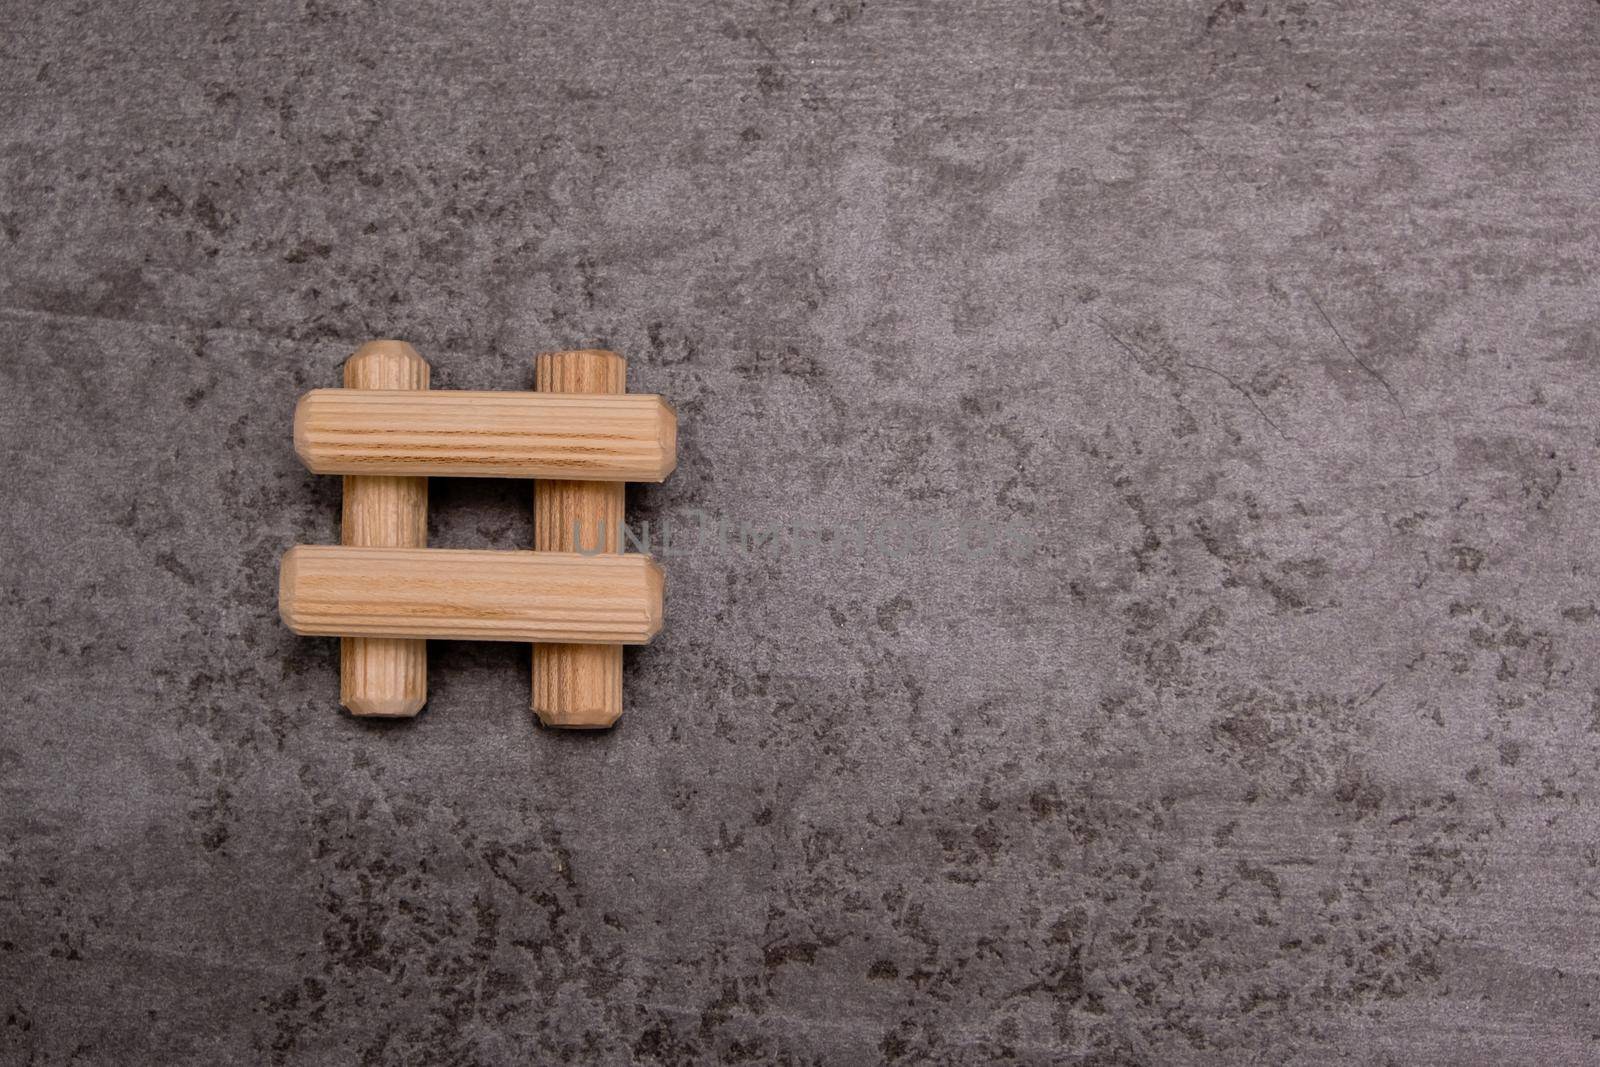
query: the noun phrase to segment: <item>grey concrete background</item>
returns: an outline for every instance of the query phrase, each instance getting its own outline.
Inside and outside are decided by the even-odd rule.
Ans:
[[[3,707],[0,723],[0,1058],[15,1063],[1543,1064],[1600,1063],[1600,606],[1595,553],[1599,514],[1600,4],[1015,2],[147,3],[6,4],[0,67]],[[339,712],[334,642],[293,638],[275,616],[276,559],[292,543],[337,540],[338,482],[305,474],[290,451],[291,405],[370,336],[409,338],[435,365],[435,387],[528,388],[536,350],[604,343],[631,357],[631,388],[671,397],[684,424],[680,470],[632,496],[636,521],[703,509],[743,523],[1021,522],[1043,545],[1024,559],[972,560],[944,551],[693,554],[669,560],[668,630],[629,661],[624,725],[603,737],[546,733],[529,718],[525,649],[435,644],[430,705],[416,722],[377,726]],[[525,485],[435,482],[434,544],[515,548],[532,542]]]

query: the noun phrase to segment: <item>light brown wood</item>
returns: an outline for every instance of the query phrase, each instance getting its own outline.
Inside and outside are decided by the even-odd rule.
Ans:
[[[532,651],[532,709],[546,727],[601,729],[613,725],[622,713],[623,648],[615,644],[534,644]],[[535,549],[542,552],[620,552],[625,510],[625,484],[617,482],[558,480],[542,480],[534,483]],[[626,362],[619,354],[603,350],[577,350],[539,354],[536,363],[536,386],[539,391],[569,394],[623,394],[626,389]]]
[[[295,413],[294,448],[310,471],[321,474],[542,478],[656,482],[666,477],[676,464],[676,421],[674,411],[660,397],[648,394],[607,396],[510,392],[442,391],[410,392],[316,389],[302,397]]]
[[[353,715],[400,717],[417,715],[427,698],[427,642],[387,638],[345,637],[341,643],[341,702]],[[344,479],[341,542],[348,546],[423,548],[427,543],[428,480],[420,477],[348,476]],[[428,390],[430,366],[408,343],[394,340],[377,340],[363,345],[344,365],[344,385],[352,390]]]
[[[279,612],[291,631],[304,635],[537,642],[541,641],[636,644],[648,642],[661,628],[663,577],[659,567],[644,555],[598,556],[520,551],[372,548],[300,545],[288,550],[280,565]]]

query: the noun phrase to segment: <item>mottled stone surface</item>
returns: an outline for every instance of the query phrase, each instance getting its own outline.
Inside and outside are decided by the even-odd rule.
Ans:
[[[737,2],[186,2],[9,4],[0,45],[0,531],[0,832],[0,1061],[22,1063],[1536,1064],[1600,1062],[1600,289],[1600,4],[1540,3]],[[614,733],[543,732],[527,712],[528,653],[518,646],[434,644],[429,708],[413,723],[360,723],[339,711],[335,642],[292,637],[276,619],[276,560],[290,543],[336,541],[339,482],[305,474],[290,450],[291,404],[373,336],[408,338],[435,364],[435,388],[530,388],[536,350],[606,344],[630,356],[630,388],[670,396],[683,420],[681,466],[668,483],[630,493],[637,521],[705,511],[742,524],[1012,523],[1039,547],[986,559],[920,543],[887,557],[841,539],[791,552],[694,551],[669,558],[668,630],[627,660],[628,714]],[[525,484],[435,481],[433,544],[514,548],[532,543]]]

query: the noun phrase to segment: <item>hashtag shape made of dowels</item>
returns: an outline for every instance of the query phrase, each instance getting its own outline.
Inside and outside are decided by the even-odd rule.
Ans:
[[[661,627],[664,584],[661,569],[649,556],[621,553],[626,481],[662,481],[676,464],[676,417],[661,397],[625,393],[626,361],[614,352],[595,350],[554,351],[536,357],[536,392],[429,391],[429,364],[404,341],[382,340],[365,344],[345,363],[344,388],[315,390],[302,397],[295,414],[294,448],[311,472],[345,476],[341,546],[294,546],[280,565],[279,612],[293,633],[341,638],[341,703],[357,716],[415,716],[427,700],[426,640],[453,639],[532,642],[532,708],[546,726],[595,729],[612,726],[622,712],[622,645],[647,643]],[[428,477],[533,478],[536,550],[530,552],[427,549]]]

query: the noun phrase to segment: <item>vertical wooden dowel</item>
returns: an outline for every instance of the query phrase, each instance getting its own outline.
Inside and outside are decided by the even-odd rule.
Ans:
[[[542,723],[548,727],[602,729],[613,725],[622,713],[622,649],[620,645],[535,644],[532,653],[532,708]],[[534,487],[535,547],[537,551],[621,552],[625,512],[625,483],[613,482],[537,480]],[[536,389],[542,392],[583,393],[622,393],[626,391],[626,362],[618,353],[602,350],[578,350],[539,354],[536,363]]]
[[[421,640],[346,637],[341,639],[341,703],[356,716],[414,717],[427,701],[426,642]],[[341,543],[348,546],[419,548],[427,546],[428,480],[422,477],[362,476],[344,477]],[[353,389],[428,390],[430,366],[407,342],[379,339],[363,345],[344,365],[344,387]]]

